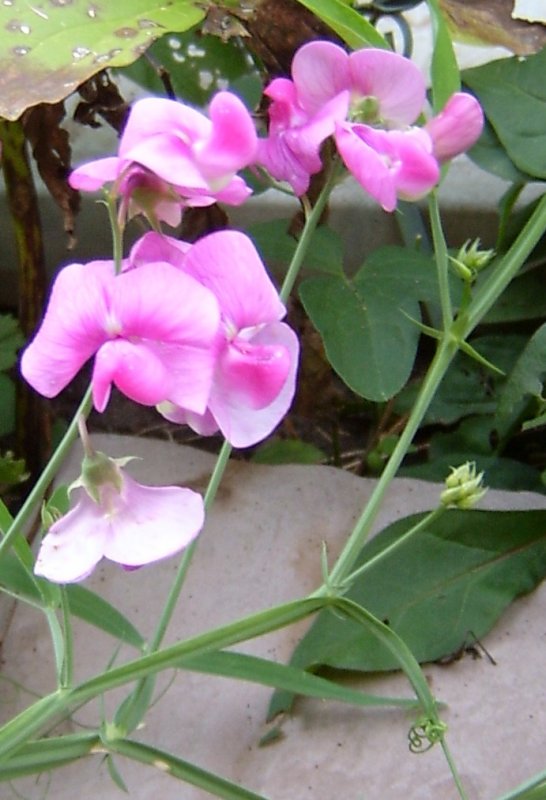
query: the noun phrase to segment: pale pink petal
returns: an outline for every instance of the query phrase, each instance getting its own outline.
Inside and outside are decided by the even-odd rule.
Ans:
[[[431,137],[436,158],[442,163],[469,149],[477,140],[481,134],[484,122],[484,117],[482,109],[477,99],[468,93],[456,93],[451,96],[443,110],[436,116],[427,122],[425,129]]]
[[[240,176],[234,176],[224,187],[215,191],[215,196],[210,198],[210,205],[214,202],[218,202],[233,206],[238,206],[243,204],[248,198],[252,194],[252,190]],[[188,205],[195,205],[190,196],[187,202]]]
[[[109,312],[107,296],[104,290],[105,281],[115,278],[113,262],[92,262],[86,265],[71,264],[60,271],[54,283],[44,319],[34,338],[25,350],[21,360],[21,371],[26,381],[38,392],[47,397],[54,397],[69,383],[83,365],[107,338],[105,327]]]
[[[77,490],[81,492],[80,499],[76,506],[52,526],[44,538],[39,551],[35,567],[35,573],[56,583],[69,583],[82,580],[90,574],[103,555],[108,535],[108,523],[101,508],[82,490]]]
[[[285,382],[291,366],[290,352],[281,344],[256,345],[253,340],[247,342],[240,336],[228,344],[220,357],[215,384],[217,391],[228,393],[234,402],[240,403],[253,410],[263,408],[271,403],[278,394]]]
[[[78,190],[87,191],[96,191],[102,187],[106,183],[112,182],[116,180],[127,163],[117,157],[109,157],[95,160],[82,165],[71,172],[68,181],[71,187]]]
[[[379,101],[380,117],[390,126],[403,126],[413,123],[422,110],[425,102],[426,94],[425,80],[419,68],[410,60],[391,51],[372,48],[366,48],[354,52],[349,56],[351,75],[351,87],[356,94],[365,97],[375,97]]]
[[[189,411],[168,401],[157,405],[158,412],[166,419],[177,424],[185,424],[192,428],[195,432],[202,436],[209,436],[215,433],[219,430],[217,422],[209,410],[202,414],[198,414]]]
[[[190,345],[170,346],[161,344],[155,345],[156,350],[171,373],[171,387],[168,395],[164,395],[164,399],[169,400],[194,412],[200,414],[205,412],[211,388],[216,360],[216,350],[214,346],[204,347],[195,347]]]
[[[183,267],[186,272],[213,292],[218,301],[224,319],[237,330],[280,319],[285,315],[285,309],[252,241],[243,233],[231,230],[223,230],[208,235],[198,240],[188,252]]]
[[[177,553],[193,541],[200,531],[204,523],[204,507],[202,497],[191,489],[176,487],[154,487],[141,485],[128,476],[124,474],[122,491],[116,504],[117,510],[110,518],[110,534],[104,546],[104,556],[125,566],[139,566],[160,560]]]
[[[231,177],[234,173],[252,163],[256,149],[257,137],[254,123],[246,107],[236,95],[228,92],[218,92],[213,98],[209,108],[209,114],[212,124],[211,135],[194,145],[194,152],[203,175],[213,187],[219,180],[221,189],[225,184],[227,176]]]
[[[303,46],[296,52],[292,64],[292,76],[297,90],[297,94],[300,104],[308,113],[313,114],[317,112],[329,101],[341,92],[351,89],[351,74],[348,54],[339,46],[327,41],[314,41]]]
[[[238,391],[230,392],[230,386],[219,382],[214,385],[209,404],[209,408],[224,436],[233,446],[242,448],[250,446],[260,441],[270,434],[283,418],[290,406],[294,395],[299,351],[299,343],[296,335],[285,323],[277,322],[266,326],[252,338],[252,344],[256,346],[267,346],[283,347],[289,355],[290,365],[284,384],[275,398],[266,407],[256,410],[241,402],[241,397]]]

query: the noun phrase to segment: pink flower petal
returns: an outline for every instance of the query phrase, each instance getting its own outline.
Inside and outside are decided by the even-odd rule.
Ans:
[[[285,323],[277,322],[266,326],[252,338],[252,344],[256,347],[283,347],[289,356],[289,368],[284,384],[269,404],[259,409],[252,408],[246,403],[241,401],[240,387],[230,385],[229,379],[216,382],[213,387],[209,404],[209,409],[226,439],[235,447],[245,448],[259,442],[270,434],[283,418],[291,404],[294,395],[299,352],[299,343],[296,335]]]
[[[253,410],[262,408],[270,404],[278,394],[285,382],[291,366],[290,354],[283,345],[278,344],[256,345],[252,340],[248,342],[239,337],[228,345],[221,357],[217,369],[216,391],[229,393],[234,402],[238,402]]]
[[[69,383],[83,365],[107,338],[104,330],[108,313],[107,299],[103,290],[105,276],[110,272],[113,279],[113,262],[92,262],[86,265],[71,264],[60,271],[55,281],[43,321],[34,338],[25,350],[21,360],[21,371],[26,381],[38,392],[47,397],[54,397]]]
[[[95,160],[82,165],[71,172],[68,181],[71,187],[78,190],[94,192],[100,189],[106,183],[115,181],[119,176],[126,162],[117,157],[108,157]]]
[[[216,420],[208,409],[204,414],[196,414],[167,401],[157,406],[158,412],[166,419],[177,424],[184,424],[189,426],[197,433],[202,436],[211,436],[219,430]]]
[[[341,92],[351,89],[351,74],[348,54],[339,46],[327,41],[313,41],[303,46],[296,52],[292,64],[292,75],[297,91],[297,95],[300,103],[307,113],[314,114],[320,111],[325,104]]]
[[[197,110],[174,100],[153,97],[142,99],[133,104],[124,130],[120,142],[119,153],[120,157],[134,160],[130,154],[132,150],[146,140],[169,132],[178,137],[181,142],[189,146],[194,139],[209,137],[212,125],[209,119]]]
[[[124,473],[122,491],[117,503],[117,511],[110,518],[110,534],[104,546],[104,556],[113,561],[130,567],[139,566],[157,561],[178,553],[195,539],[204,524],[204,507],[202,497],[191,489],[176,487],[157,487],[143,486]]]
[[[209,114],[212,124],[211,136],[194,144],[194,152],[204,176],[214,188],[222,188],[226,183],[226,177],[249,165],[253,161],[257,143],[257,137],[254,123],[246,107],[237,96],[229,92],[218,92],[213,98],[209,107]]]
[[[90,574],[103,555],[105,546],[109,533],[109,525],[102,509],[82,490],[78,490],[81,494],[78,504],[50,528],[41,545],[34,570],[36,574],[57,583],[69,583],[82,580]]]
[[[280,299],[251,240],[243,233],[231,230],[223,230],[208,235],[198,240],[189,251],[184,262],[184,270],[211,291],[217,298],[224,320],[230,325],[239,330],[282,318],[285,314],[285,308]]]
[[[477,99],[468,93],[455,93],[449,99],[443,110],[436,116],[427,122],[425,129],[429,134],[433,142],[434,153],[437,159],[441,162],[447,161],[464,152],[474,145],[481,134],[484,122],[484,117],[482,109]]]
[[[390,127],[394,126],[399,127],[413,123],[423,109],[426,97],[426,88],[424,78],[420,70],[411,60],[390,51],[372,48],[366,48],[351,53],[349,57],[351,74],[351,87],[353,92],[365,97],[375,97],[379,102],[380,115]]]

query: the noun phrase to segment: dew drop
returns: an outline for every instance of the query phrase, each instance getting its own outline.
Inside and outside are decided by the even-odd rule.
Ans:
[[[85,47],[75,47],[72,51],[72,56],[74,60],[79,60],[90,54],[91,50]]]
[[[122,52],[121,48],[115,48],[106,53],[96,55],[93,60],[93,64],[100,64],[105,63],[109,61],[118,55]]]
[[[187,52],[190,57],[205,57],[205,50],[193,43],[190,43],[187,48]]]
[[[118,29],[114,32],[117,37],[124,38],[132,38],[138,35],[138,31],[134,28],[130,27],[123,27]]]
[[[174,37],[170,37],[168,40],[168,44],[171,49],[174,50],[178,50],[181,48],[181,44],[180,40]]]
[[[30,8],[35,14],[43,19],[47,20],[49,19],[48,14],[44,11],[42,7],[36,7],[30,6]]]
[[[73,0],[50,0],[51,5],[55,7],[62,7],[67,6],[72,4]]]
[[[14,47],[12,52],[16,55],[18,56],[22,56],[26,55],[30,52],[31,48],[30,47],[22,46],[17,46],[15,47]]]
[[[8,7],[14,6],[13,5],[14,0],[2,0],[2,5]]]
[[[142,30],[160,27],[158,23],[152,20],[148,19],[140,19],[138,22],[138,27]]]
[[[87,16],[91,18],[91,19],[95,19],[97,17],[98,11],[98,7],[95,5],[90,5],[87,10]]]
[[[5,24],[5,29],[10,32],[29,34],[31,30],[30,26],[15,19],[13,19]]]

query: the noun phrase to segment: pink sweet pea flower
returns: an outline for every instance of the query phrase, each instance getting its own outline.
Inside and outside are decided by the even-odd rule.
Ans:
[[[396,207],[398,198],[415,200],[427,194],[437,183],[440,173],[438,162],[434,156],[432,142],[428,133],[418,127],[402,131],[395,130],[387,131],[376,129],[366,125],[345,123],[337,126],[335,135],[338,150],[347,168],[368,193],[387,211],[392,212]]]
[[[214,349],[220,318],[218,303],[211,291],[170,264],[160,261],[147,263],[136,269],[130,269],[127,261],[121,274],[115,276],[113,262],[97,261],[85,265],[73,264],[63,268],[56,278],[44,319],[35,337],[23,353],[21,367],[22,375],[38,392],[47,397],[54,397],[68,384],[87,360],[96,355],[92,378],[94,406],[101,412],[107,406],[112,383],[130,398],[145,405],[153,405],[166,400],[181,404],[199,414],[206,410],[215,363]]]
[[[218,92],[209,106],[210,119],[187,105],[169,99],[147,98],[137,101],[132,108],[119,145],[118,156],[96,160],[73,170],[69,180],[71,187],[85,191],[95,191],[106,183],[115,182],[115,192],[132,204],[129,215],[137,210],[149,213],[153,204],[153,216],[172,225],[183,206],[209,205],[217,201],[236,206],[244,202],[252,191],[236,173],[254,161],[257,139],[252,118],[243,103],[230,92]],[[172,208],[178,202],[178,211]]]
[[[482,109],[477,99],[468,93],[459,92],[452,95],[441,112],[426,123],[425,129],[431,137],[435,157],[442,163],[449,160],[471,148],[475,143],[481,134],[484,122],[484,117]]]
[[[183,403],[169,402],[159,404],[159,410],[166,418],[179,423],[186,423],[199,433],[207,435],[219,429],[235,447],[247,447],[266,437],[280,421],[288,409],[294,395],[299,347],[297,336],[282,320],[286,312],[257,252],[249,238],[237,231],[220,231],[199,239],[187,252],[171,239],[172,245],[179,254],[172,259],[178,263],[181,269],[213,293],[217,299],[221,310],[222,324],[216,347],[216,365],[206,412],[196,412]],[[147,235],[146,247],[152,246],[160,237],[153,233]]]
[[[96,458],[102,457],[106,466],[105,473],[99,484],[87,488],[84,480],[77,481],[72,488],[80,494],[77,504],[65,515],[51,526],[41,545],[35,567],[35,573],[57,583],[68,583],[80,581],[87,577],[103,557],[129,568],[136,568],[171,556],[186,547],[199,534],[204,522],[204,507],[202,497],[191,489],[176,487],[153,487],[139,484],[121,470],[118,464],[124,463],[126,459],[109,459],[98,452]]]
[[[320,171],[322,164],[320,156],[320,146],[334,132],[336,120],[342,121],[346,117],[350,93],[343,91],[327,102],[313,113],[309,113],[299,102],[295,85],[292,81],[280,77],[271,82],[263,93],[272,101],[269,110],[269,129],[267,138],[259,140],[256,161],[260,165],[264,166],[275,179],[288,182],[297,196],[303,195],[309,187],[310,176]]]

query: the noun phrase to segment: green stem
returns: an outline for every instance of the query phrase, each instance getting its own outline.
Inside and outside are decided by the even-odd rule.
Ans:
[[[529,219],[513,244],[491,273],[490,277],[479,286],[461,322],[460,338],[466,338],[481,321],[518,272],[544,234],[546,227],[546,195],[543,195]]]
[[[126,739],[106,739],[103,751],[115,753],[155,768],[163,773],[168,774],[191,785],[196,786],[213,795],[228,800],[266,800],[263,796],[259,795],[164,751],[154,748],[142,743]],[[101,748],[97,748],[96,752],[101,752]]]
[[[437,192],[433,191],[429,197],[429,211],[432,234],[434,252],[437,269],[440,303],[442,311],[443,330],[446,331],[450,328],[453,318],[453,310],[449,287],[449,263],[448,252],[442,226],[438,201]]]
[[[176,605],[197,544],[197,539],[184,552],[175,578],[155,632],[149,646],[149,651],[154,652],[160,647]],[[209,511],[214,501],[218,487],[225,471],[232,449],[231,445],[225,440],[218,456],[206,491],[204,500],[205,510]]]
[[[330,172],[311,212],[306,215],[304,228],[299,239],[280,291],[280,298],[285,303],[290,295],[308,249],[314,232],[318,225],[338,176],[339,165],[335,161],[330,167]]]
[[[347,542],[330,573],[329,584],[335,586],[342,585],[350,573],[371,528],[387,490],[398,470],[433,398],[457,350],[457,345],[449,336],[441,341],[422,385],[406,425],[377,483],[371,496]],[[327,590],[327,586],[321,590]]]
[[[72,685],[73,679],[73,668],[74,658],[73,637],[72,620],[69,602],[66,588],[63,584],[60,588],[61,605],[63,621],[62,625],[64,645],[64,649],[60,685],[60,689],[67,689]]]
[[[359,577],[399,547],[421,531],[427,528],[430,524],[441,516],[446,510],[446,506],[439,506],[428,514],[399,538],[394,541],[387,547],[368,560],[346,578],[345,583],[349,585],[353,583],[355,579]]]
[[[111,230],[112,235],[113,257],[115,274],[118,275],[121,271],[122,267],[123,249],[123,230],[117,210],[116,200],[113,192],[107,194],[106,202]]]
[[[70,447],[77,437],[78,433],[78,420],[81,415],[88,416],[91,406],[91,387],[89,387],[65,434],[55,451],[10,527],[0,542],[0,558],[7,552],[18,533],[23,531],[35,511],[35,507],[43,498],[50,484],[55,477],[68,453]]]
[[[468,796],[463,785],[457,768],[446,741],[444,737],[441,738],[441,746],[450,770],[461,800],[468,800]]]

